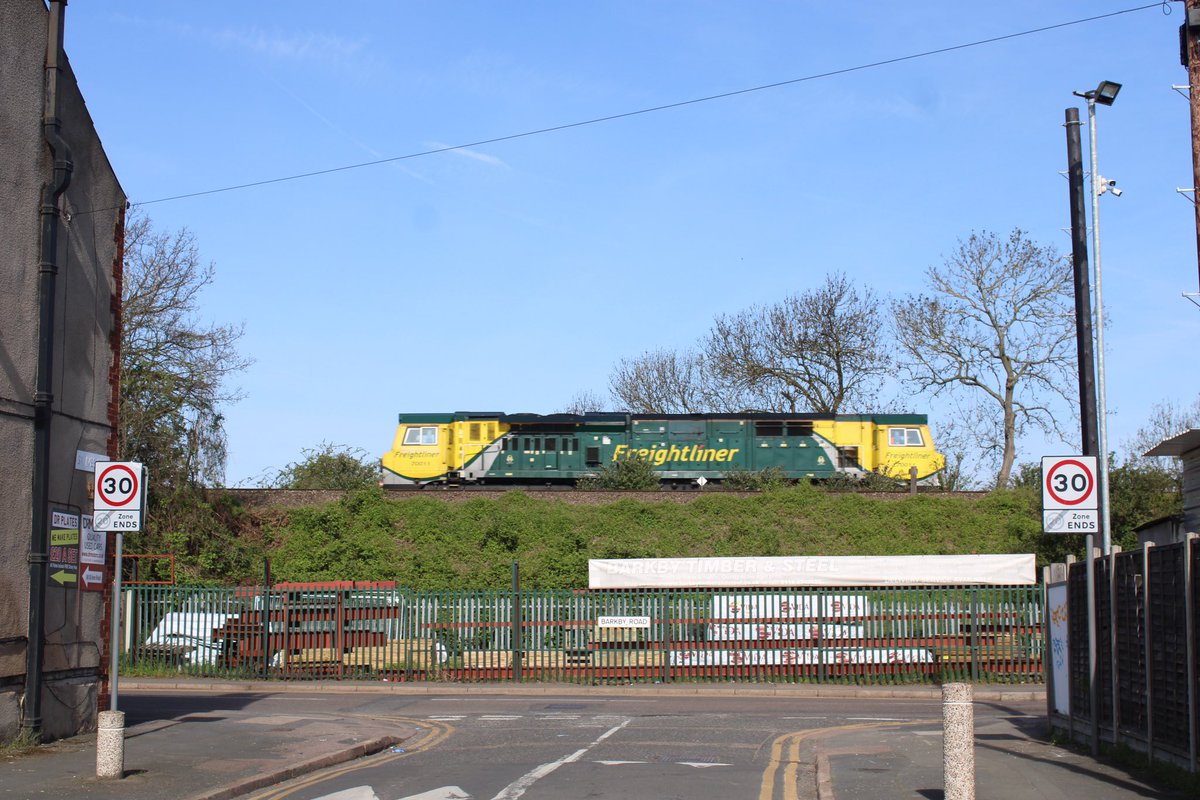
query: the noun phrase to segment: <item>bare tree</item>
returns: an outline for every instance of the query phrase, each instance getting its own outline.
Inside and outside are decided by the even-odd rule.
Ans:
[[[710,386],[702,357],[693,352],[686,351],[682,353],[661,349],[619,361],[610,378],[610,392],[625,409],[637,413],[702,413],[716,410],[713,406],[715,398]]]
[[[563,413],[577,414],[581,415],[586,413],[604,411],[608,402],[604,400],[596,393],[585,390],[576,393],[565,407],[558,410]]]
[[[1181,407],[1169,400],[1154,405],[1149,420],[1130,438],[1124,444],[1129,462],[1138,462],[1145,459],[1144,453],[1166,439],[1171,438],[1192,428],[1200,427],[1200,397],[1197,397],[1191,406]],[[1179,472],[1182,468],[1178,458],[1163,458],[1158,466]]]
[[[238,399],[238,392],[225,384],[228,378],[252,363],[238,354],[236,346],[243,332],[240,326],[209,325],[198,319],[200,292],[213,281],[213,266],[201,262],[194,236],[184,228],[173,234],[156,230],[149,218],[135,209],[129,215],[125,228],[123,276],[119,452],[122,458],[147,463],[157,485],[170,486],[205,483],[215,485],[223,484],[226,447],[222,406]]]
[[[1075,385],[1074,330],[1071,271],[1053,247],[1038,247],[1018,228],[1004,240],[989,232],[973,234],[938,267],[926,271],[931,294],[905,298],[892,303],[897,343],[904,356],[902,367],[908,381],[924,392],[966,391],[993,410],[974,431],[982,447],[999,455],[995,487],[1006,486],[1014,465],[1017,440],[1030,425],[1065,438],[1047,401],[1059,396],[1070,402],[1064,390]]]
[[[805,411],[836,413],[870,405],[877,395],[881,376],[888,370],[889,360],[880,303],[871,290],[859,291],[843,274],[828,275],[824,284],[817,289],[790,296],[773,306],[755,308],[729,317],[718,317],[705,344],[705,357],[712,374],[727,391],[756,399],[756,404],[772,410],[792,412]]]

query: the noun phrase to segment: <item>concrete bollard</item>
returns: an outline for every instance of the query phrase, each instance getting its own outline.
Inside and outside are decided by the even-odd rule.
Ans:
[[[942,685],[943,717],[943,746],[944,800],[975,800],[974,736],[973,715],[973,686],[963,683],[951,683]]]
[[[98,778],[122,778],[124,774],[124,749],[125,713],[120,711],[99,711],[97,733],[96,774]]]

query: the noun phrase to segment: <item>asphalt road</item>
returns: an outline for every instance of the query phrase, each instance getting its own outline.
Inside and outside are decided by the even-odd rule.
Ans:
[[[319,713],[397,720],[420,727],[421,733],[397,749],[315,773],[252,795],[256,800],[466,800],[573,800],[643,800],[647,798],[802,800],[813,782],[803,761],[792,756],[802,739],[831,729],[879,727],[882,738],[895,723],[924,720],[940,724],[941,704],[936,700],[888,698],[854,699],[722,697],[472,696],[364,696],[291,692],[285,695],[220,698],[264,714]],[[123,698],[128,724],[213,710],[213,697],[138,693]],[[991,718],[1044,714],[1043,702],[1000,704],[976,703],[975,714],[979,725]]]

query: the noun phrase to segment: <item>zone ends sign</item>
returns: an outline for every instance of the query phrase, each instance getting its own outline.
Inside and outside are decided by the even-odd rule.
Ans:
[[[141,529],[142,510],[145,491],[145,471],[141,462],[96,462],[94,474],[95,486],[93,528],[97,531],[137,531]]]
[[[1084,534],[1097,532],[1099,528],[1099,518],[1097,484],[1097,456],[1047,456],[1042,458],[1042,488],[1043,530],[1047,533]]]

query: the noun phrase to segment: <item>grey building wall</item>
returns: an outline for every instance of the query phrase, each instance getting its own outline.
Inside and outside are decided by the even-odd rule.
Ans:
[[[44,76],[48,13],[44,0],[3,0],[0,9],[0,221],[0,437],[0,741],[12,737],[21,726],[29,625],[29,554],[33,520],[33,400],[37,377],[41,190],[52,175],[53,164],[42,134]],[[67,62],[59,82],[59,114],[74,166],[71,185],[61,199],[54,333],[54,354],[49,497],[53,506],[91,513],[87,473],[75,470],[76,450],[107,454],[115,417],[114,339],[120,227],[123,221],[125,197],[106,156]],[[94,727],[103,649],[103,594],[47,583],[42,730],[47,739],[67,735]]]
[[[1183,525],[1185,533],[1190,532],[1200,533],[1200,449],[1193,449],[1183,453],[1181,457],[1183,469],[1182,487],[1184,520]]]

